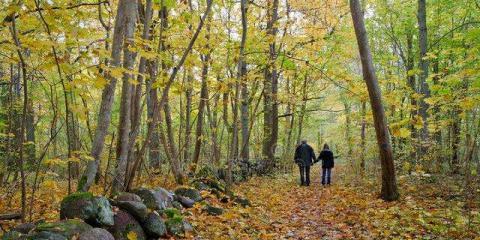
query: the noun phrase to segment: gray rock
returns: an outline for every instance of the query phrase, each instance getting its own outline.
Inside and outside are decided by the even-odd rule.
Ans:
[[[1,239],[4,240],[15,240],[22,239],[22,233],[12,230],[13,231],[10,231],[4,234]]]
[[[130,201],[139,202],[143,202],[141,198],[136,194],[127,192],[122,192],[117,195],[115,199],[117,201]]]
[[[119,210],[114,217],[114,225],[107,230],[113,235],[116,240],[128,240],[127,235],[132,231],[136,236],[137,240],[145,240],[146,238],[145,234],[139,222],[131,215],[127,211]]]
[[[109,226],[113,225],[113,213],[108,199],[102,196],[94,197],[91,193],[85,192],[76,192],[64,198],[61,203],[60,215],[60,219],[73,219],[78,218],[83,220],[93,225]]]
[[[44,232],[48,232],[61,235],[69,239],[74,238],[72,237],[77,236],[81,233],[92,229],[92,227],[83,221],[78,219],[70,219],[66,220],[62,220],[57,222],[47,223],[42,223],[38,225],[33,231],[36,233]]]
[[[160,188],[153,190],[142,188],[141,188],[134,191],[143,201],[146,206],[151,209],[159,210],[163,210],[172,207],[173,195],[173,194],[162,188]]]
[[[162,208],[160,209],[166,209],[170,207],[172,207],[172,203],[174,200],[174,193],[171,192],[163,188],[155,188],[154,191],[157,197],[157,198],[161,204]]]
[[[204,208],[203,210],[206,212],[208,212],[206,213],[210,215],[217,216],[223,214],[223,211],[225,211],[221,208],[212,206],[207,204]]]
[[[28,235],[25,239],[32,240],[66,240],[71,239],[60,234],[46,231],[41,231],[43,232],[39,232],[33,233]]]
[[[92,193],[86,192],[77,192],[67,196],[62,200],[61,204],[60,215],[60,219],[71,219],[75,218],[86,219],[95,218],[95,214],[96,212],[93,205],[92,201],[94,197]]]
[[[31,230],[35,228],[37,226],[33,223],[23,223],[14,227],[13,230],[14,231],[24,234],[28,234]]]
[[[187,197],[181,196],[180,197],[179,195],[178,200],[181,204],[182,206],[186,208],[190,208],[194,206],[195,202],[195,201]]]
[[[95,222],[103,226],[112,226],[114,223],[114,214],[112,210],[112,208],[108,199],[102,196],[98,196],[93,199],[93,204],[96,212],[95,215]]]
[[[186,220],[183,220],[183,226],[184,232],[193,232],[194,230],[193,226]]]
[[[115,203],[121,209],[126,211],[136,218],[139,221],[144,221],[147,216],[148,212],[147,206],[141,202],[127,201],[119,201]]]
[[[149,213],[146,219],[143,223],[143,228],[147,234],[148,236],[156,238],[162,237],[166,235],[167,233],[167,229],[164,221],[156,212],[153,212]]]
[[[112,234],[106,230],[101,228],[94,228],[92,229],[87,231],[80,234],[79,239],[80,240],[115,240]]]
[[[173,207],[179,210],[183,210],[184,208],[180,202],[178,201],[173,201],[172,204]]]
[[[185,187],[180,187],[175,190],[175,194],[179,196],[187,197],[191,199],[196,202],[199,202],[203,200],[201,196],[199,191],[197,189]]]
[[[251,203],[248,199],[236,196],[235,198],[234,196],[234,202],[241,205],[242,207],[246,207],[251,206]]]

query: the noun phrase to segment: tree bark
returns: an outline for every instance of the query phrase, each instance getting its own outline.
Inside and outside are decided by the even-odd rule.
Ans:
[[[247,76],[247,66],[245,58],[245,47],[247,35],[247,12],[248,6],[247,0],[240,0],[241,7],[242,29],[242,38],[241,38],[238,68],[238,81],[241,82],[241,126],[242,136],[241,151],[240,156],[243,161],[249,161],[249,96]]]
[[[419,113],[423,122],[423,126],[420,137],[421,135],[422,154],[425,154],[426,150],[426,142],[429,138],[427,117],[428,119],[428,111],[429,105],[425,101],[425,99],[430,97],[430,92],[429,87],[426,81],[428,77],[429,73],[429,61],[426,57],[428,46],[427,24],[426,21],[426,0],[418,0],[418,9],[417,18],[418,16],[419,42],[420,55],[419,62],[419,67],[421,71],[419,78],[420,92],[423,96],[420,100],[420,104]]]
[[[118,192],[125,190],[126,177],[127,173],[128,156],[130,139],[131,123],[131,104],[132,84],[130,83],[132,76],[130,73],[124,72],[122,79],[122,90],[120,108],[120,117],[118,133],[117,154],[117,166],[113,177],[112,188],[112,195]],[[137,1],[130,1],[125,3],[125,17],[124,28],[125,34],[124,38],[123,59],[123,68],[127,71],[132,72],[134,67],[136,54],[129,49],[133,44],[137,12]]]
[[[278,135],[278,109],[277,96],[276,96],[278,89],[278,75],[275,63],[277,57],[276,40],[275,40],[278,30],[277,24],[278,20],[278,14],[279,0],[268,1],[268,18],[266,31],[270,39],[269,48],[269,56],[267,65],[265,70],[264,83],[264,136],[262,152],[266,162],[266,171],[272,171],[275,164],[275,151]]]
[[[381,196],[383,200],[390,201],[397,200],[399,197],[396,181],[393,156],[392,148],[390,142],[390,138],[387,125],[388,125],[383,107],[380,87],[376,76],[372,58],[363,16],[359,0],[350,0],[350,8],[361,60],[363,72],[363,76],[366,83],[370,99],[373,114],[374,122],[382,169],[382,185]]]
[[[98,171],[100,158],[104,147],[104,143],[107,132],[110,125],[112,108],[117,80],[117,78],[107,73],[106,74],[109,81],[103,90],[102,95],[95,134],[90,154],[93,159],[87,163],[87,167],[78,184],[77,191],[88,191],[94,181],[97,171]],[[117,10],[115,21],[113,37],[110,67],[113,68],[120,67],[121,63],[121,54],[124,38],[124,25],[126,12],[129,8],[128,7],[132,2],[136,2],[136,0],[120,0]]]

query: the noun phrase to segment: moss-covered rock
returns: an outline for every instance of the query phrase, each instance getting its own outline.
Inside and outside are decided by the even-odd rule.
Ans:
[[[118,194],[117,195],[114,199],[116,201],[130,201],[139,202],[143,202],[141,198],[136,194],[127,192],[122,192]]]
[[[13,230],[14,231],[24,234],[27,234],[37,226],[33,223],[23,223],[14,227]]]
[[[235,196],[233,200],[234,200],[234,202],[242,206],[242,207],[246,207],[251,206],[251,202],[246,198],[241,197],[239,196]]]
[[[43,232],[38,232],[30,234],[24,238],[22,239],[31,240],[66,240],[71,239],[60,234],[46,231],[41,231]]]
[[[175,216],[171,218],[168,218],[165,223],[168,231],[168,232],[170,235],[179,236],[184,234],[183,221],[183,217],[179,216]]]
[[[22,239],[23,234],[17,231],[11,230],[13,231],[10,231],[4,234],[1,239],[4,240],[17,240]]]
[[[60,219],[71,219],[78,218],[83,220],[93,225],[108,226],[113,225],[113,214],[110,203],[106,197],[100,196],[94,197],[91,193],[87,192],[76,192],[64,198],[61,203],[60,215]]]
[[[139,188],[141,189],[134,190],[134,193],[138,195],[143,201],[146,206],[151,209],[158,210],[163,210],[172,207],[173,195],[173,194],[162,188],[158,188],[154,190],[147,189],[143,188]]]
[[[137,240],[142,240],[147,239],[141,225],[134,217],[127,212],[120,209],[114,216],[114,225],[107,230],[113,235],[116,240],[128,240],[128,234],[135,235]]]
[[[206,213],[210,215],[217,216],[223,214],[223,211],[225,211],[221,208],[212,206],[207,204],[203,209]]]
[[[118,201],[115,203],[120,209],[124,210],[129,213],[133,216],[139,221],[144,221],[147,216],[148,212],[147,206],[141,202],[127,201]]]
[[[115,240],[112,234],[106,230],[101,228],[94,228],[92,229],[87,231],[80,234],[79,239],[80,240]]]
[[[76,192],[69,195],[64,198],[61,203],[60,215],[60,219],[68,219],[75,218],[86,219],[90,218],[95,215],[95,211],[92,200],[93,200],[93,194],[89,192]]]
[[[78,236],[79,234],[88,230],[92,229],[92,227],[83,221],[78,219],[67,219],[69,220],[64,220],[56,222],[48,223],[42,223],[36,226],[37,227],[33,230],[37,233],[44,232],[48,232],[58,234],[63,236],[69,239],[73,238],[74,236]]]
[[[196,202],[202,201],[203,200],[200,193],[197,189],[186,187],[180,187],[176,189],[175,192],[176,195],[186,197]]]
[[[154,212],[150,212],[143,223],[143,228],[149,237],[157,238],[165,236],[167,233],[167,229],[164,220],[160,217],[158,213]]]
[[[102,196],[98,196],[93,199],[93,205],[95,210],[95,214],[94,219],[95,223],[100,225],[103,226],[112,226],[114,223],[114,214],[112,210],[112,208],[108,199]]]

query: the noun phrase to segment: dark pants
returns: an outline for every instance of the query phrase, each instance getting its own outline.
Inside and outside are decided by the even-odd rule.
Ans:
[[[322,185],[329,184],[331,183],[331,168],[323,168],[322,171]]]
[[[310,185],[310,166],[303,166],[299,165],[300,173],[301,186],[302,185]]]

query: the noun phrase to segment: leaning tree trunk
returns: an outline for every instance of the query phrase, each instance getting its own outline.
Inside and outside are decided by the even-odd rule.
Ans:
[[[86,169],[78,184],[77,191],[88,191],[91,186],[94,182],[99,166],[100,156],[103,150],[105,138],[110,125],[112,108],[117,80],[116,77],[110,75],[106,73],[110,81],[105,87],[102,92],[102,98],[100,106],[95,134],[90,154],[93,159],[88,162]],[[120,67],[121,63],[121,53],[123,45],[124,35],[124,24],[126,11],[130,2],[136,2],[133,0],[120,0],[118,6],[113,35],[110,67],[113,68]]]
[[[381,195],[382,199],[389,201],[397,200],[400,197],[397,189],[394,165],[393,155],[387,123],[383,106],[380,87],[376,76],[372,58],[363,16],[359,0],[350,0],[350,8],[361,59],[364,79],[366,83],[370,99],[371,108],[373,113],[374,123],[381,160],[382,172],[382,186]]]

